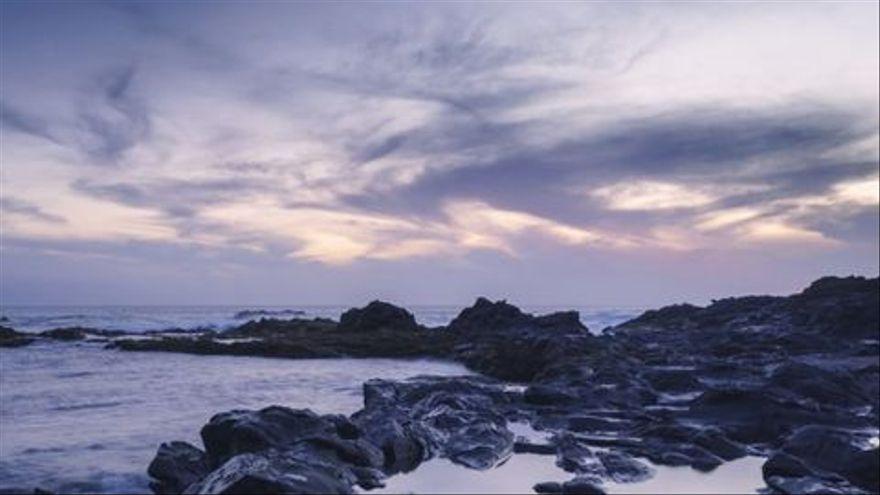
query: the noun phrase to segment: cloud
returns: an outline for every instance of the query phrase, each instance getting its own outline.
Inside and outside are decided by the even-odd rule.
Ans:
[[[46,212],[38,206],[24,200],[8,196],[0,197],[0,211],[10,214],[16,214],[25,216],[38,221],[55,224],[60,224],[68,222],[64,217]]]
[[[799,245],[809,244],[834,245],[838,242],[828,238],[821,233],[797,226],[770,220],[772,221],[760,221],[748,223],[742,230],[742,233],[746,239],[761,241],[780,242],[795,243]]]
[[[443,265],[468,257],[547,266],[606,256],[645,262],[683,253],[791,250],[791,242],[820,247],[840,258],[857,243],[876,244],[878,158],[876,44],[875,6],[829,5],[756,7],[730,4],[683,9],[641,4],[531,5],[505,9],[493,4],[431,4],[406,6],[267,3],[247,8],[231,3],[216,6],[128,3],[120,5],[17,4],[4,21],[3,188],[27,193],[32,204],[3,220],[4,233],[23,238],[124,243],[188,244],[208,257],[232,248],[292,264],[363,267],[373,262]],[[61,211],[68,223],[46,221]]]
[[[691,208],[708,205],[718,199],[706,193],[692,189],[687,186],[673,183],[652,181],[638,181],[634,182],[623,182],[605,186],[591,191],[587,194],[601,200],[607,209],[618,210],[644,211],[687,208]]]
[[[0,124],[3,128],[44,139],[57,144],[58,140],[55,135],[51,132],[49,124],[42,119],[24,112],[16,108],[5,102],[0,101]]]
[[[485,203],[465,200],[451,201],[444,206],[442,218],[431,221],[316,207],[302,207],[288,208],[268,200],[212,206],[206,208],[203,216],[216,226],[214,231],[248,233],[263,245],[286,249],[290,257],[334,265],[369,259],[389,260],[431,256],[461,256],[476,250],[487,250],[518,257],[517,245],[532,235],[557,243],[594,249],[606,249],[632,245],[633,241],[582,227],[570,225],[522,212],[495,208]]]
[[[136,74],[135,66],[125,66],[104,74],[98,82],[98,89],[95,99],[85,103],[80,115],[82,127],[86,134],[80,146],[96,164],[117,164],[127,152],[149,137],[151,130],[151,119],[144,104],[132,94],[132,88]]]
[[[850,204],[868,206],[875,206],[880,204],[880,178],[876,177],[868,177],[861,180],[850,181],[834,184],[829,199],[832,204]]]
[[[497,250],[515,257],[516,251],[511,244],[511,237],[533,232],[565,244],[586,246],[615,244],[614,239],[607,239],[602,235],[587,229],[566,224],[523,212],[495,208],[483,202],[482,201],[450,201],[444,208],[444,212],[459,244],[469,248],[481,248]]]
[[[257,179],[235,178],[219,179],[168,179],[133,182],[110,182],[78,180],[72,184],[73,188],[95,198],[133,207],[161,210],[171,218],[188,218],[194,216],[200,208],[214,204],[241,201],[256,194],[272,193],[280,191],[272,185]]]

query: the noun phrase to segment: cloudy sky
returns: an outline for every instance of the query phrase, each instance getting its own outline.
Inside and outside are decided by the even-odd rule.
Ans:
[[[465,303],[480,295],[536,304],[652,305],[746,293],[792,292],[822,274],[878,274],[878,72],[878,3],[485,3],[105,2],[3,2],[0,59],[2,262],[2,302],[83,304],[320,303],[358,304],[379,297],[403,303]]]

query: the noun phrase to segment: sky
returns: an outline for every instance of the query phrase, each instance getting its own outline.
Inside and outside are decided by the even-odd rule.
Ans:
[[[361,304],[376,297],[404,304],[466,304],[481,295],[524,304],[651,306],[743,294],[795,292],[822,275],[878,275],[880,56],[877,2],[677,3],[253,2],[3,2],[0,15],[0,304]]]

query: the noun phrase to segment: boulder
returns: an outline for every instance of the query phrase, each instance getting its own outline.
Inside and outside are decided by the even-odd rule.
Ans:
[[[504,301],[492,302],[480,296],[472,306],[464,309],[450,323],[447,327],[448,330],[456,333],[472,335],[477,334],[492,334],[528,323],[531,319],[530,315],[525,314],[516,307]]]
[[[278,406],[271,406],[258,411],[236,410],[216,415],[201,429],[201,435],[211,467],[217,467],[228,459],[241,453],[256,452],[272,448],[282,448],[292,445],[298,441],[311,436],[334,433],[337,425],[309,410],[299,410]]]
[[[344,468],[316,460],[312,462],[288,453],[273,451],[235,455],[200,481],[188,487],[183,493],[188,494],[299,494],[305,493],[344,494],[353,493],[352,486],[356,481],[355,475]]]
[[[379,330],[404,331],[415,331],[420,328],[412,314],[404,309],[382,301],[373,301],[363,308],[356,308],[350,309],[341,315],[338,330],[345,332],[373,332]]]
[[[812,425],[800,428],[789,437],[781,448],[781,452],[798,460],[813,471],[831,473],[864,490],[880,493],[880,455],[877,448],[866,450],[855,445],[853,432],[825,426]]]
[[[155,457],[150,464],[147,471],[150,476],[155,480],[151,482],[151,487],[156,494],[175,494],[182,493],[187,487],[203,478],[209,471],[208,463],[204,452],[188,443],[179,441],[161,444]]]

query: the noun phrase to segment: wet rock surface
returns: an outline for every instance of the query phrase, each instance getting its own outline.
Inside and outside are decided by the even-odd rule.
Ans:
[[[534,317],[505,302],[476,301],[444,329],[422,329],[406,311],[380,302],[346,313],[344,323],[292,320],[285,323],[263,320],[239,328],[225,335],[291,342],[316,350],[317,333],[383,338],[401,334],[417,335],[419,354],[458,360],[487,377],[419,378],[398,382],[371,380],[364,384],[364,408],[347,418],[276,407],[254,412],[235,411],[215,416],[202,432],[211,473],[184,489],[192,493],[231,493],[237,490],[284,492],[319,491],[342,493],[379,486],[384,478],[415,469],[430,458],[442,457],[469,469],[490,469],[518,452],[554,456],[556,465],[572,476],[568,481],[534,480],[536,493],[603,493],[603,484],[639,482],[653,476],[656,466],[685,466],[705,472],[749,454],[768,457],[762,471],[769,490],[780,493],[850,493],[878,491],[878,353],[878,280],[825,278],[792,297],[752,297],[723,299],[703,308],[683,304],[648,312],[599,336],[590,335],[572,312]],[[514,436],[509,426],[512,421],[525,422],[548,435],[542,442]],[[512,380],[526,385],[513,390],[506,385]],[[333,340],[335,352],[345,347]]]
[[[467,469],[490,470],[518,452],[550,456],[570,477],[567,481],[535,479],[537,493],[601,493],[605,484],[639,482],[652,476],[657,466],[686,466],[704,472],[751,454],[767,457],[762,474],[769,490],[778,493],[852,493],[880,491],[877,434],[880,417],[880,336],[878,279],[822,278],[800,293],[787,297],[755,296],[718,300],[707,306],[677,305],[649,312],[599,335],[589,334],[573,311],[534,317],[505,302],[480,299],[444,328],[423,329],[405,309],[377,301],[345,313],[339,323],[331,320],[260,319],[223,332],[157,335],[144,339],[113,337],[109,345],[115,349],[288,357],[431,357],[460,361],[483,377],[419,377],[405,381],[368,380],[364,385],[364,408],[348,417],[277,406],[255,411],[231,411],[215,415],[202,430],[204,450],[178,442],[163,445],[149,470],[157,493],[346,493],[378,487],[389,476],[413,470],[432,458],[444,458]],[[526,422],[547,436],[541,441],[514,436],[511,422]],[[0,328],[0,345],[24,338],[66,338],[59,335],[27,336]]]

